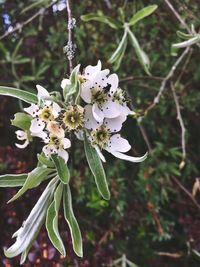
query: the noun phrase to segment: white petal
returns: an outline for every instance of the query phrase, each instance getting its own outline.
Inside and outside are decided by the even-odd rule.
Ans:
[[[106,118],[104,121],[105,126],[112,132],[117,132],[121,130],[123,123],[126,119],[127,117],[123,115],[119,116],[115,118],[110,119]]]
[[[94,147],[98,154],[100,158],[103,162],[106,162],[105,158],[98,146],[94,146]]]
[[[102,123],[103,122],[97,122],[94,117],[93,114],[92,109],[92,105],[87,105],[84,107],[85,111],[85,128],[89,129],[93,129],[94,130],[98,128]]]
[[[67,138],[63,138],[61,141],[64,148],[65,149],[69,148],[70,146],[71,148],[71,141]]]
[[[42,140],[46,143],[48,143],[48,139],[49,140],[47,132],[43,131],[40,131],[42,132],[34,133],[32,131],[31,135],[35,137],[40,137],[38,138],[44,139]]]
[[[44,153],[46,157],[48,157],[52,154],[54,154],[58,152],[58,151],[54,145],[53,145],[47,144],[49,145],[45,145],[42,150]]]
[[[42,99],[43,99],[50,96],[49,92],[43,87],[39,85],[36,85],[37,91],[38,89],[38,94],[37,94],[39,101]]]
[[[18,148],[23,149],[27,147],[29,143],[29,141],[27,140],[23,143],[25,144],[19,144],[15,143],[15,144]]]
[[[41,119],[37,118],[33,119],[31,122],[30,131],[35,134],[35,133],[39,133],[44,129],[45,125],[45,124]]]
[[[120,134],[116,134],[112,136],[111,136],[109,144],[109,150],[111,153],[116,151],[121,152],[126,152],[130,150],[131,148],[130,144],[129,143],[126,139],[121,137]]]
[[[99,107],[95,104],[93,104],[92,108],[92,112],[95,119],[96,120],[100,122],[103,122],[104,116],[104,115],[103,111],[99,109]]]
[[[119,104],[115,102],[111,101],[113,100],[109,100],[104,104],[103,104],[102,108],[104,115],[104,117],[109,118],[114,118],[119,116],[120,115],[120,111]]]
[[[93,79],[93,84],[96,85],[94,84],[101,86],[102,88],[106,86],[107,84],[107,78],[108,80],[107,75],[108,75],[110,71],[108,69],[104,69],[106,70],[103,70],[97,73],[95,77]]]
[[[117,89],[118,87],[119,80],[117,74],[111,74],[107,79],[107,83],[111,85],[110,92],[111,95],[113,95]]]
[[[50,122],[48,122],[47,126],[47,130],[48,130],[50,134],[57,136],[59,138],[63,138],[65,134],[64,130],[60,125],[58,122],[52,121]]]
[[[64,159],[66,163],[67,163],[69,156],[68,152],[63,149],[59,149],[61,150],[58,150],[58,155]]]
[[[26,140],[27,138],[27,133],[21,130],[19,130],[15,131],[15,132],[17,136],[17,139],[20,140]]]
[[[57,118],[58,117],[61,110],[60,106],[56,103],[54,101],[52,106],[53,108],[53,112],[52,112],[55,118]]]
[[[92,97],[91,93],[91,89],[89,89],[93,86],[92,85],[90,81],[88,81],[84,82],[81,86],[81,98],[87,103],[91,103],[91,97]]]
[[[136,113],[130,110],[128,106],[127,108],[127,105],[120,105],[120,113],[126,116],[130,115],[128,114],[135,115]]]
[[[71,84],[70,80],[68,79],[63,79],[61,83],[61,86],[64,90],[65,88],[65,87]]]
[[[98,62],[96,66],[94,66],[90,65],[85,68],[84,72],[84,76],[89,79],[92,79],[95,75],[96,77],[96,75],[101,69],[101,62],[99,59]]]
[[[30,104],[32,105],[27,108],[24,108],[24,111],[31,115],[33,117],[34,117],[38,114],[39,110],[39,106],[35,104]]]
[[[143,161],[147,158],[148,154],[147,152],[144,156],[140,157],[135,157],[129,156],[119,152],[113,152],[109,151],[111,154],[120,159],[136,163],[142,162]]]

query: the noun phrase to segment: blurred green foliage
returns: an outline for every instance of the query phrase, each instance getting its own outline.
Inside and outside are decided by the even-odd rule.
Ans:
[[[96,189],[92,175],[86,166],[86,160],[83,155],[83,148],[80,144],[76,143],[72,152],[73,178],[72,177],[74,207],[83,233],[86,245],[84,254],[90,265],[79,266],[110,266],[113,261],[125,254],[129,260],[141,267],[199,266],[199,255],[190,252],[200,250],[200,236],[199,232],[200,222],[199,209],[185,191],[177,184],[173,178],[177,179],[190,194],[196,177],[200,176],[200,144],[199,140],[200,130],[200,115],[199,102],[200,98],[199,83],[200,79],[199,50],[198,46],[193,46],[183,61],[178,67],[172,79],[175,83],[180,74],[181,78],[176,85],[176,89],[186,130],[186,149],[187,155],[184,168],[180,168],[180,163],[182,159],[181,144],[181,131],[177,118],[176,109],[169,83],[167,83],[164,93],[157,105],[143,117],[141,124],[144,128],[151,147],[151,152],[147,160],[141,164],[131,164],[114,159],[107,155],[106,171],[111,192],[111,200],[108,202],[102,199]],[[123,28],[113,29],[106,24],[98,21],[82,21],[81,16],[90,13],[101,12],[105,15],[119,21],[124,18],[126,22],[139,10],[150,4],[158,5],[157,10],[151,15],[140,21],[132,29],[139,42],[141,47],[147,54],[150,60],[150,72],[153,76],[147,77],[138,60],[129,41],[117,73],[122,81],[121,85],[128,93],[135,109],[142,114],[153,101],[161,85],[161,80],[153,77],[165,77],[177,59],[181,54],[182,50],[176,52],[176,56],[171,55],[171,45],[182,41],[176,34],[177,30],[184,31],[182,26],[164,1],[160,0],[152,1],[141,0],[135,1],[94,1],[90,0],[84,1],[72,1],[73,15],[77,21],[74,33],[74,40],[77,47],[76,54],[76,63],[81,63],[81,68],[90,64],[96,64],[97,60],[101,59],[104,68],[109,67],[112,71],[114,66],[109,63],[109,59],[119,44],[123,34]],[[25,21],[44,7],[43,13],[16,32],[7,36],[0,41],[0,66],[1,72],[0,81],[1,85],[18,87],[30,91],[35,91],[35,85],[39,83],[51,91],[60,90],[60,82],[63,77],[68,77],[68,63],[63,53],[63,48],[67,41],[67,17],[65,1],[57,1],[49,8],[50,1],[0,1],[0,16],[1,22],[0,35]],[[173,0],[174,7],[189,27],[192,23],[198,30],[200,25],[198,0]],[[136,154],[143,155],[148,148],[136,120],[130,119],[124,129],[123,134],[129,138]],[[9,132],[8,136],[14,137],[14,131],[2,122],[1,129],[7,127]],[[100,258],[98,262],[93,261],[93,257],[98,251]],[[15,110],[19,108],[12,102],[8,104]],[[4,130],[1,134],[2,141],[6,138]],[[161,252],[170,253],[166,256],[162,256]],[[1,161],[0,169],[5,165]],[[134,79],[125,80],[128,76]],[[200,199],[197,193],[196,200]],[[1,147],[5,144],[1,141]]]

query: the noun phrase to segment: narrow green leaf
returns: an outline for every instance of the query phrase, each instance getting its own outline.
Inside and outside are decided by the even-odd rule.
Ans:
[[[194,37],[194,35],[193,34],[189,34],[179,31],[176,32],[176,33],[178,37],[181,37],[179,38],[187,40]]]
[[[83,255],[82,242],[82,238],[78,223],[74,215],[73,209],[72,206],[72,200],[71,193],[69,185],[65,185],[64,188],[63,200],[64,214],[65,219],[67,222],[70,230],[73,246],[74,252],[80,257],[84,256]]]
[[[200,35],[198,35],[190,39],[183,42],[177,43],[172,45],[173,48],[184,48],[195,44],[200,42]]]
[[[25,113],[19,112],[14,115],[14,119],[12,121],[11,119],[11,124],[19,128],[24,130],[28,130],[30,129],[32,117],[29,115]]]
[[[150,15],[156,10],[158,6],[156,5],[152,5],[148,6],[140,10],[135,14],[133,15],[128,24],[130,26],[132,26],[136,24],[137,22]]]
[[[121,23],[120,23],[112,18],[108,16],[106,16],[101,12],[97,12],[99,13],[91,13],[84,15],[81,16],[81,19],[84,21],[98,21],[106,24],[110,26],[111,28],[118,29],[122,27]]]
[[[124,45],[126,41],[127,33],[127,31],[125,30],[122,38],[117,48],[108,61],[111,63],[113,63],[118,59],[121,54],[123,50]]]
[[[12,197],[8,202],[9,203],[17,199],[29,189],[31,189],[38,186],[41,182],[45,180],[52,171],[52,169],[49,169],[45,167],[38,167],[36,168],[28,174],[27,178],[23,186],[17,193],[17,194]]]
[[[37,154],[38,161],[43,165],[44,165],[50,168],[55,168],[55,164],[49,159],[48,159],[42,154]]]
[[[55,248],[64,256],[66,256],[65,248],[59,233],[58,226],[58,215],[61,201],[63,192],[63,185],[64,184],[60,183],[56,190],[54,194],[54,199],[52,203],[50,205],[47,212],[46,223],[46,228],[50,239]]]
[[[84,145],[86,157],[90,168],[94,176],[96,184],[100,194],[101,194],[104,199],[109,200],[110,198],[110,194],[104,170],[102,163],[95,149],[96,148],[93,148],[87,139],[87,137],[85,137],[84,140]]]
[[[0,178],[0,187],[14,187],[23,186],[23,185],[25,182],[27,178],[28,174],[8,174],[4,175],[1,175]]]
[[[52,158],[54,163],[57,170],[58,175],[60,180],[61,180],[61,182],[65,184],[69,183],[70,175],[70,173],[67,165],[64,160],[64,159],[57,155],[53,155],[51,156]]]
[[[20,99],[25,102],[32,104],[33,103],[37,103],[38,101],[37,96],[34,94],[29,92],[14,88],[10,87],[2,86],[0,86],[0,95],[10,96],[16,98]]]
[[[52,199],[53,193],[55,189],[58,180],[52,179],[42,194],[37,202],[26,220],[18,231],[13,234],[13,237],[17,237],[15,242],[11,247],[4,251],[6,257],[12,258],[18,255],[27,249],[32,243],[35,240],[38,233],[44,221],[49,204]]]
[[[131,43],[135,50],[135,52],[141,65],[145,71],[148,75],[151,75],[149,71],[149,61],[148,57],[144,51],[143,51],[138,42],[135,36],[132,31],[131,32],[129,28],[127,29],[131,42]]]

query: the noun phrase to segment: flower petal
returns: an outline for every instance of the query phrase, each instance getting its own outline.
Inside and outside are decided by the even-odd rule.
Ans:
[[[102,110],[104,114],[104,117],[109,118],[114,118],[119,116],[120,115],[120,111],[119,104],[115,102],[111,101],[113,100],[108,100],[104,105],[103,103]]]
[[[122,115],[120,116],[119,116],[115,118],[109,119],[107,117],[104,121],[104,123],[108,129],[112,132],[117,132],[121,130],[123,122],[125,121],[127,117],[123,115]]]
[[[29,144],[29,142],[27,139],[23,144],[19,144],[15,143],[15,144],[18,148],[22,149],[26,148]]]
[[[32,105],[26,108],[24,108],[24,111],[31,115],[33,117],[34,117],[38,114],[39,110],[39,106],[35,104],[30,104]]]
[[[71,141],[67,138],[63,138],[62,141],[61,141],[64,148],[65,149],[72,147],[71,146]]]
[[[21,130],[19,130],[15,131],[15,132],[17,136],[17,139],[20,140],[26,140],[27,138],[27,133]]]
[[[99,59],[98,62],[96,66],[94,66],[90,65],[85,68],[84,72],[84,76],[89,79],[91,79],[96,76],[96,75],[101,69],[101,62]]]
[[[60,106],[56,103],[54,101],[52,105],[53,109],[53,112],[52,112],[55,118],[57,118],[58,117],[61,110]]]
[[[81,98],[87,103],[91,103],[91,97],[92,97],[91,93],[91,89],[92,85],[90,81],[88,81],[84,82],[81,86]]]
[[[96,121],[93,115],[92,109],[92,105],[87,105],[83,108],[85,108],[85,125],[84,123],[85,128],[94,130],[98,128],[102,123],[98,122],[99,121]]]
[[[142,162],[143,161],[147,158],[148,154],[147,152],[144,156],[140,157],[135,157],[129,156],[119,152],[113,152],[109,151],[111,154],[120,159],[136,163]]]
[[[58,151],[58,155],[64,159],[65,161],[65,163],[67,163],[69,156],[68,152],[63,149],[59,149]]]
[[[113,95],[117,89],[118,88],[119,80],[117,74],[111,74],[107,79],[107,83],[111,85],[110,92],[111,95]]]
[[[47,132],[43,131],[37,133],[33,133],[32,131],[31,135],[35,137],[40,137],[38,138],[44,139],[42,140],[46,143],[48,143],[49,139]]]
[[[120,134],[116,134],[112,136],[111,136],[109,144],[109,152],[111,153],[116,151],[121,152],[126,152],[130,150],[131,148],[130,144],[129,143],[126,139],[121,137]]]
[[[46,157],[48,157],[52,154],[58,153],[57,152],[57,150],[55,146],[53,145],[47,144],[49,145],[45,145],[42,150],[44,153]]]
[[[37,94],[39,102],[42,98],[43,100],[45,97],[49,97],[50,95],[48,91],[43,87],[40,85],[36,85],[37,91],[38,89],[38,94]]]
[[[104,116],[105,118],[103,111],[99,109],[99,107],[95,104],[93,104],[92,108],[92,112],[95,119],[96,120],[100,122],[103,122]]]
[[[33,119],[31,122],[30,131],[35,134],[35,133],[39,133],[44,129],[45,125],[45,124],[41,119],[37,118]]]
[[[70,80],[68,79],[63,79],[61,82],[61,86],[64,90],[65,88],[65,87],[71,84]]]

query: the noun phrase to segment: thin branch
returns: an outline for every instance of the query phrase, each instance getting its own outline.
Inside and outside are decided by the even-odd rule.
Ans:
[[[165,78],[164,77],[152,76],[131,76],[120,80],[120,83],[127,82],[135,80],[156,80],[161,81]]]
[[[46,7],[44,7],[40,9],[32,16],[28,19],[26,21],[17,23],[15,27],[10,31],[5,32],[1,37],[0,35],[0,40],[1,40],[14,33],[18,31],[22,31],[22,30],[24,27],[25,26],[31,22],[39,16],[44,14],[46,10],[46,9],[50,8],[54,3],[55,5],[55,1],[53,2]]]
[[[177,119],[179,122],[181,129],[181,138],[182,154],[182,160],[184,161],[186,158],[186,144],[185,137],[186,129],[184,125],[183,119],[181,113],[180,105],[178,99],[177,94],[176,94],[174,85],[171,81],[170,85],[171,83],[171,88],[175,104],[177,113]]]
[[[158,93],[154,99],[152,104],[145,110],[145,113],[149,112],[152,109],[158,104],[163,93],[166,87],[167,82],[172,78],[178,66],[182,61],[183,59],[187,54],[190,50],[190,47],[187,47],[176,61],[165,78],[164,78],[162,82]]]
[[[182,191],[188,196],[198,209],[200,209],[200,205],[193,196],[180,182],[173,176],[171,177],[173,181],[177,184]]]
[[[181,17],[177,11],[175,9],[169,0],[164,0],[165,2],[171,10],[175,16],[184,28],[187,29],[187,30],[190,34],[191,31],[187,24],[185,22]]]
[[[68,40],[67,44],[64,48],[64,52],[66,55],[68,59],[69,63],[69,67],[70,73],[72,72],[73,68],[73,60],[75,53],[75,45],[73,43],[73,31],[72,31],[75,26],[76,20],[73,18],[72,13],[71,6],[71,2],[70,0],[66,0],[67,11],[68,17]]]

